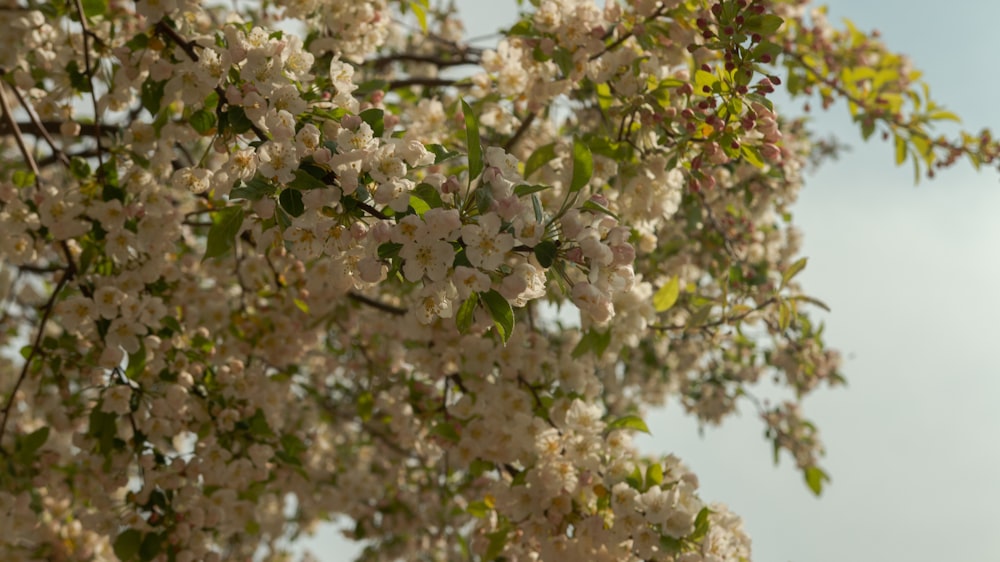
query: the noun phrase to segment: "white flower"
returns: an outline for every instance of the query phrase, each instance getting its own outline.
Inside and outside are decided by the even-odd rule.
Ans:
[[[489,213],[480,217],[478,224],[465,225],[462,229],[462,238],[465,243],[467,256],[471,264],[488,271],[492,271],[498,268],[514,245],[514,239],[509,233],[499,233],[501,224],[499,216],[494,213]]]
[[[400,251],[400,257],[404,258],[403,273],[407,280],[414,282],[420,280],[425,273],[431,280],[440,281],[446,277],[448,269],[453,264],[455,252],[450,243],[440,240],[423,238],[404,246]]]
[[[127,385],[121,384],[110,387],[106,390],[102,396],[103,400],[102,409],[105,412],[123,415],[130,413],[131,409],[130,403],[132,394],[132,389]]]

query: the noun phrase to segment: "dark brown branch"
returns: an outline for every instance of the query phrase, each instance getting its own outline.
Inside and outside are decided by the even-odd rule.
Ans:
[[[401,316],[407,314],[407,309],[399,307],[380,301],[359,293],[353,291],[348,293],[348,298],[376,309],[393,315]]]
[[[84,9],[82,4],[82,0],[75,0],[76,11],[82,28],[83,54],[87,78],[90,85],[90,91],[94,115],[94,121],[98,128],[100,127],[100,111],[96,92],[93,83],[95,68],[91,60],[90,53],[90,40],[91,34]],[[98,179],[103,183],[105,173],[104,168],[104,159],[103,155],[104,151],[100,134],[94,137],[96,143],[98,166]],[[51,141],[51,137],[46,136],[46,140],[49,142],[54,152],[59,152]]]
[[[522,122],[511,138],[502,146],[506,152],[510,153],[522,137],[527,131],[537,116],[537,112],[531,112]]]
[[[18,122],[17,125],[21,133],[40,137],[46,134],[61,134],[61,128],[62,122],[47,120],[32,121],[30,122]],[[89,123],[79,123],[80,129],[79,136],[87,136],[110,135],[117,134],[122,132],[122,128],[116,125]],[[15,133],[9,123],[4,122],[0,124],[0,135],[10,135]]]
[[[365,64],[369,64],[377,68],[381,68],[396,62],[411,62],[431,64],[439,68],[467,65],[475,65],[479,64],[478,58],[467,57],[467,53],[460,53],[459,58],[451,59],[445,58],[441,56],[413,54],[409,53],[396,53],[368,60]]]
[[[716,327],[728,324],[742,320],[754,313],[760,311],[778,301],[773,297],[762,302],[753,308],[737,315],[728,317],[723,317],[713,321],[698,326],[676,325],[651,325],[649,328],[660,331],[684,331],[692,329],[703,329]]]
[[[2,447],[2,440],[10,415],[15,403],[15,399],[20,387],[26,379],[30,366],[41,350],[42,341],[48,321],[54,309],[56,301],[64,287],[75,277],[77,270],[70,250],[67,244],[63,241],[62,246],[68,261],[68,265],[42,310],[42,316],[29,353],[25,360],[21,370],[4,406],[0,420],[0,456],[9,456],[8,452]]]
[[[192,61],[197,62],[200,58],[194,48],[196,44],[192,41],[185,40],[177,31],[161,20],[155,26],[156,32],[167,37],[182,49]],[[260,140],[265,141],[270,139],[262,129],[252,121],[249,127]],[[229,103],[224,89],[217,85],[214,90],[217,94],[221,102]]]
[[[390,90],[405,88],[414,86],[435,87],[442,87],[455,85],[459,80],[436,78],[404,78],[406,79],[395,80],[390,82],[387,89]]]
[[[40,172],[38,166],[26,144],[16,121],[14,120],[12,111],[6,95],[4,84],[0,81],[0,109],[3,113],[3,118],[7,122],[14,132],[15,139],[20,151],[24,157],[35,177],[36,187],[40,183]],[[3,432],[0,432],[1,437]]]

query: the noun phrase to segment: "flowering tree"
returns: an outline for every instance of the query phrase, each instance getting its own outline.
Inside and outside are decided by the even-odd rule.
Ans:
[[[718,424],[741,404],[758,411],[777,458],[786,450],[816,494],[828,478],[817,463],[823,447],[798,401],[819,387],[841,383],[838,360],[807,313],[822,302],[802,292],[794,277],[806,264],[790,214],[808,160],[831,152],[797,121],[780,118],[768,97],[779,86],[794,96],[846,101],[865,138],[877,133],[894,143],[897,163],[912,160],[917,177],[965,158],[977,166],[992,163],[999,147],[987,132],[950,139],[931,134],[933,122],[957,118],[935,104],[907,60],[886,50],[874,34],[835,29],[800,0],[533,0],[492,50],[467,45],[453,8],[420,0],[281,0],[231,8],[184,0],[29,0],[0,7],[0,241],[2,317],[0,372],[0,558],[7,560],[280,560],[288,540],[337,515],[353,519],[352,538],[367,541],[364,560],[750,560],[750,544],[737,515],[699,500],[697,478],[674,457],[644,458],[629,443],[645,408],[675,396],[703,423]],[[757,397],[757,382],[772,379],[794,398],[776,404]]]

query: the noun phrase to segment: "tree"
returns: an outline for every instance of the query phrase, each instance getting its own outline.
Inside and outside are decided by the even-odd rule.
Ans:
[[[845,99],[865,138],[877,134],[893,142],[897,165],[910,159],[917,178],[964,158],[976,166],[993,164],[999,147],[987,131],[950,140],[932,133],[933,123],[957,118],[934,103],[907,60],[851,26],[838,31],[799,1],[693,0],[609,2],[602,7],[585,0],[534,1],[492,50],[466,44],[453,9],[424,1],[268,2],[238,10],[165,0],[135,3],[76,0],[12,4],[0,12],[7,45],[0,52],[0,184],[2,348],[19,351],[0,360],[0,552],[5,560],[158,560],[281,559],[281,544],[323,519],[345,514],[356,523],[352,537],[370,542],[365,559],[560,560],[749,560],[749,541],[736,515],[698,499],[697,478],[676,458],[643,458],[630,444],[631,431],[646,431],[643,409],[674,395],[704,424],[720,423],[741,404],[757,409],[777,458],[786,450],[817,495],[829,477],[818,464],[822,443],[799,407],[804,395],[844,380],[809,309],[825,306],[795,282],[804,266],[790,213],[805,165],[835,153],[835,146],[811,137],[803,121],[780,117],[768,96],[777,88],[823,104]],[[758,397],[758,382],[771,378],[793,397],[776,405]]]

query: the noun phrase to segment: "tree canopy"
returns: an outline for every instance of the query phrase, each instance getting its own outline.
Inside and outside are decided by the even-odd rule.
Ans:
[[[875,34],[827,23],[824,11],[797,0],[531,0],[488,50],[469,43],[453,5],[422,0],[307,0],[207,5],[189,0],[6,2],[0,14],[0,295],[0,556],[5,560],[284,560],[289,542],[335,516],[349,517],[364,560],[640,560],[710,562],[751,560],[750,541],[737,514],[699,498],[697,477],[676,456],[644,457],[630,442],[648,408],[675,397],[704,424],[720,424],[741,406],[757,412],[776,459],[795,462],[808,489],[819,495],[829,477],[820,465],[823,444],[801,405],[808,393],[844,382],[838,353],[824,345],[822,325],[809,314],[826,306],[796,281],[806,264],[791,211],[807,167],[836,153],[836,146],[812,135],[805,120],[783,116],[771,99],[776,89],[822,108],[843,99],[864,138],[884,138],[897,164],[912,164],[916,180],[959,162],[994,167],[999,146],[988,130],[945,137],[933,126],[959,118],[936,103],[908,59],[887,49]],[[787,399],[769,400],[759,388],[780,387]]]

